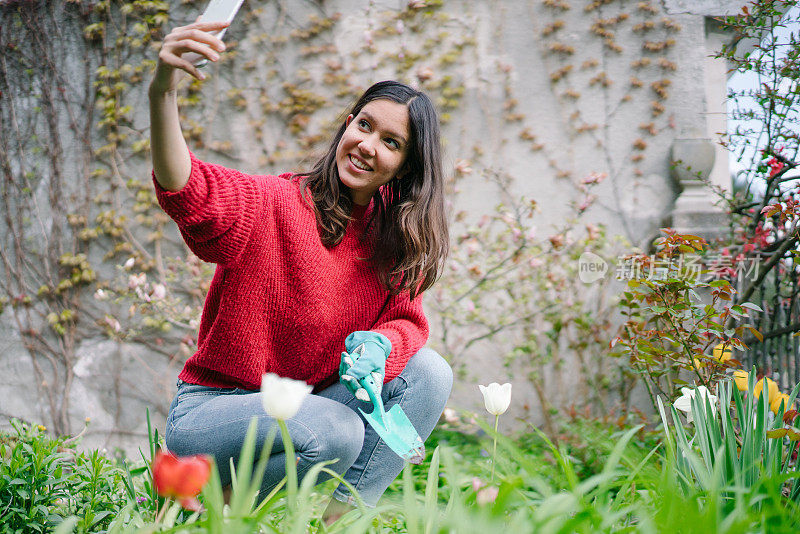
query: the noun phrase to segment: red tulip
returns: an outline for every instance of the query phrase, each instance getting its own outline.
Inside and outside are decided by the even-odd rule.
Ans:
[[[153,478],[154,485],[159,495],[178,499],[183,507],[194,510],[199,509],[199,503],[196,498],[210,477],[211,469],[211,463],[207,456],[198,455],[187,457],[178,457],[172,454],[159,451],[152,464]]]

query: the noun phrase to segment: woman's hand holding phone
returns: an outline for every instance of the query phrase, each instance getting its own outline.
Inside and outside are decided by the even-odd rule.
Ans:
[[[216,61],[220,59],[220,54],[226,49],[223,41],[214,35],[230,25],[229,22],[198,22],[189,25],[173,29],[165,38],[159,52],[159,58],[155,76],[151,85],[151,91],[166,92],[174,90],[179,79],[178,71],[182,70],[202,81],[206,77],[194,63],[199,59],[205,58],[210,61]]]

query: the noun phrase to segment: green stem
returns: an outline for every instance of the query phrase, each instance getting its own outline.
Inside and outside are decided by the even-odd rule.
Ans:
[[[158,501],[156,501],[156,508],[158,512],[155,518],[154,523],[158,524],[162,519],[172,500],[168,497],[164,499],[163,507],[158,511]]]
[[[492,458],[492,469],[490,483],[494,478],[496,459],[497,432],[499,418],[499,414],[495,416],[494,435],[493,453]]]
[[[295,451],[291,441],[287,425],[284,420],[277,419],[283,441],[286,467],[287,493],[287,510],[295,504],[297,491],[297,476],[295,455]]]

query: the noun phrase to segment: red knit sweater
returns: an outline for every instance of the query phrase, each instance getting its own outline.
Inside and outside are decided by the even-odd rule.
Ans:
[[[314,385],[336,374],[346,335],[358,330],[371,330],[385,335],[393,345],[386,366],[386,381],[395,378],[426,341],[429,332],[420,297],[410,301],[408,291],[390,298],[368,260],[371,249],[367,241],[360,240],[370,207],[355,206],[353,217],[341,242],[329,249],[322,244],[312,208],[302,198],[297,184],[287,173],[279,176],[254,176],[200,161],[191,155],[192,168],[188,183],[177,193],[163,190],[153,176],[159,205],[175,220],[187,245],[202,260],[218,264],[203,308],[196,353],[189,358],[178,378],[187,382],[216,387],[260,388],[262,373],[270,372]]]

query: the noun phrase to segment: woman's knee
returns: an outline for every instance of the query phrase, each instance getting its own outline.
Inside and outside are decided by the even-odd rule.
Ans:
[[[331,467],[334,470],[343,472],[356,460],[363,447],[365,428],[363,421],[354,411],[343,405],[339,405],[324,418],[324,423],[314,430],[318,441],[319,453],[318,461],[337,460]]]
[[[442,403],[446,403],[452,389],[453,381],[453,372],[448,362],[434,350],[427,348],[421,348],[411,359],[407,365],[409,371],[407,379],[420,384],[422,388],[434,398],[438,398]]]

